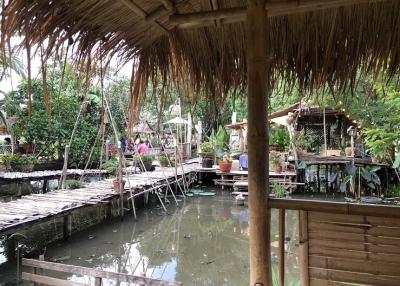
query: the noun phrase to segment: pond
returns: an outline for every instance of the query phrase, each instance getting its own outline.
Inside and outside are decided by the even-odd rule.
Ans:
[[[248,210],[246,206],[234,206],[232,197],[229,192],[218,192],[216,196],[210,197],[190,197],[178,207],[170,205],[168,214],[164,215],[160,208],[139,210],[137,221],[130,215],[125,217],[123,221],[118,220],[108,221],[74,235],[67,242],[57,243],[48,246],[45,254],[46,260],[53,260],[75,265],[133,274],[145,273],[149,277],[179,281],[186,285],[249,285],[249,237]],[[297,255],[298,249],[298,228],[297,213],[288,211],[286,215],[287,230],[286,235],[286,273],[287,281],[298,281],[299,276]],[[272,211],[272,231],[271,235],[272,257],[275,267],[277,262],[278,244],[277,240],[278,222],[278,212]],[[75,275],[60,276],[78,282],[91,282],[88,277],[79,277]],[[11,279],[16,275],[9,271],[16,267],[5,267],[9,270],[2,273]],[[111,282],[104,281],[103,285],[116,285]]]

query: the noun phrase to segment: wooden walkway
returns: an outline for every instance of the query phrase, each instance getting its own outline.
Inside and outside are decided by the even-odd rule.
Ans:
[[[43,194],[33,194],[24,196],[17,200],[5,203],[0,203],[0,236],[10,234],[19,229],[28,227],[33,224],[47,220],[59,216],[64,216],[69,213],[80,208],[106,203],[110,203],[112,199],[118,197],[119,193],[114,191],[113,186],[112,179],[88,183],[84,188],[72,190],[58,190]],[[163,187],[170,183],[175,181],[175,168],[157,168],[156,171],[125,175],[123,180],[127,181],[125,185],[125,194],[130,194],[131,191],[134,196],[141,194]],[[178,181],[182,179],[183,175],[190,176],[189,174],[196,173],[199,163],[182,164],[177,169]]]

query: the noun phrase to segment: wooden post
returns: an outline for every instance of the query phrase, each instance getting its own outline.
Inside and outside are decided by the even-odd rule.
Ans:
[[[268,80],[267,31],[267,12],[265,9],[266,0],[248,0],[247,17],[247,54],[248,100],[248,140],[249,172],[248,176],[249,184],[249,216],[250,238],[250,285],[267,286],[272,285],[271,273],[270,228],[270,211],[267,204],[268,196],[268,148],[267,117],[269,85]]]
[[[308,212],[306,211],[299,211],[299,243],[300,247],[299,249],[300,279],[300,285],[304,286],[308,286],[309,284],[309,269],[308,264],[309,266],[308,255],[309,254],[308,247]]]
[[[47,193],[48,180],[46,179],[43,180],[42,192],[43,194]]]
[[[68,240],[71,235],[72,231],[72,218],[71,214],[68,214],[64,216],[63,221],[63,236],[64,240]]]
[[[279,260],[279,286],[284,286],[285,276],[285,209],[279,209]]]

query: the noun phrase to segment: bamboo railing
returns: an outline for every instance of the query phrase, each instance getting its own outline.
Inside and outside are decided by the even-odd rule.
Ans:
[[[171,281],[167,281],[146,277],[132,275],[121,273],[106,271],[78,266],[64,264],[24,258],[22,260],[22,265],[28,267],[32,267],[34,273],[22,272],[22,279],[28,282],[40,283],[45,285],[68,286],[82,286],[87,284],[78,283],[44,275],[38,273],[43,273],[43,270],[48,270],[65,273],[72,273],[78,275],[84,275],[96,278],[95,279],[95,286],[101,286],[103,279],[112,280],[119,283],[119,282],[134,283],[134,285],[163,286],[181,286],[183,283]]]
[[[285,274],[284,259],[285,215],[285,210],[299,210],[299,257],[300,281],[302,286],[329,286],[360,285],[393,286],[400,285],[400,273],[397,268],[400,261],[400,208],[395,206],[373,205],[332,202],[289,199],[279,199],[271,198],[268,203],[270,208],[279,209],[279,251],[278,255],[279,285],[283,286]]]

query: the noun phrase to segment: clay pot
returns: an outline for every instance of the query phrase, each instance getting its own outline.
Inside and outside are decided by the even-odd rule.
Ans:
[[[230,162],[226,163],[228,162],[221,162],[220,164],[219,162],[219,167],[221,171],[222,172],[226,173],[230,172],[232,167],[232,163]]]
[[[281,173],[282,171],[282,166],[271,166],[270,171],[277,173]]]
[[[119,181],[120,180],[117,179],[113,180],[113,187],[115,192],[120,192],[120,186]],[[123,180],[122,181],[122,189],[124,189],[125,183],[127,181]]]
[[[345,155],[349,157],[351,157],[352,153],[352,148],[350,147],[346,147],[345,150]],[[359,157],[361,156],[361,152],[358,148],[354,148],[354,155],[355,157]]]
[[[269,146],[269,151],[272,152],[270,151],[274,152],[278,152],[279,151],[279,147],[275,146]]]
[[[164,168],[164,167],[168,167],[168,162],[160,162],[160,166]]]
[[[34,165],[32,164],[27,164],[25,165],[21,165],[20,169],[21,169],[22,172],[32,172],[34,168]]]

